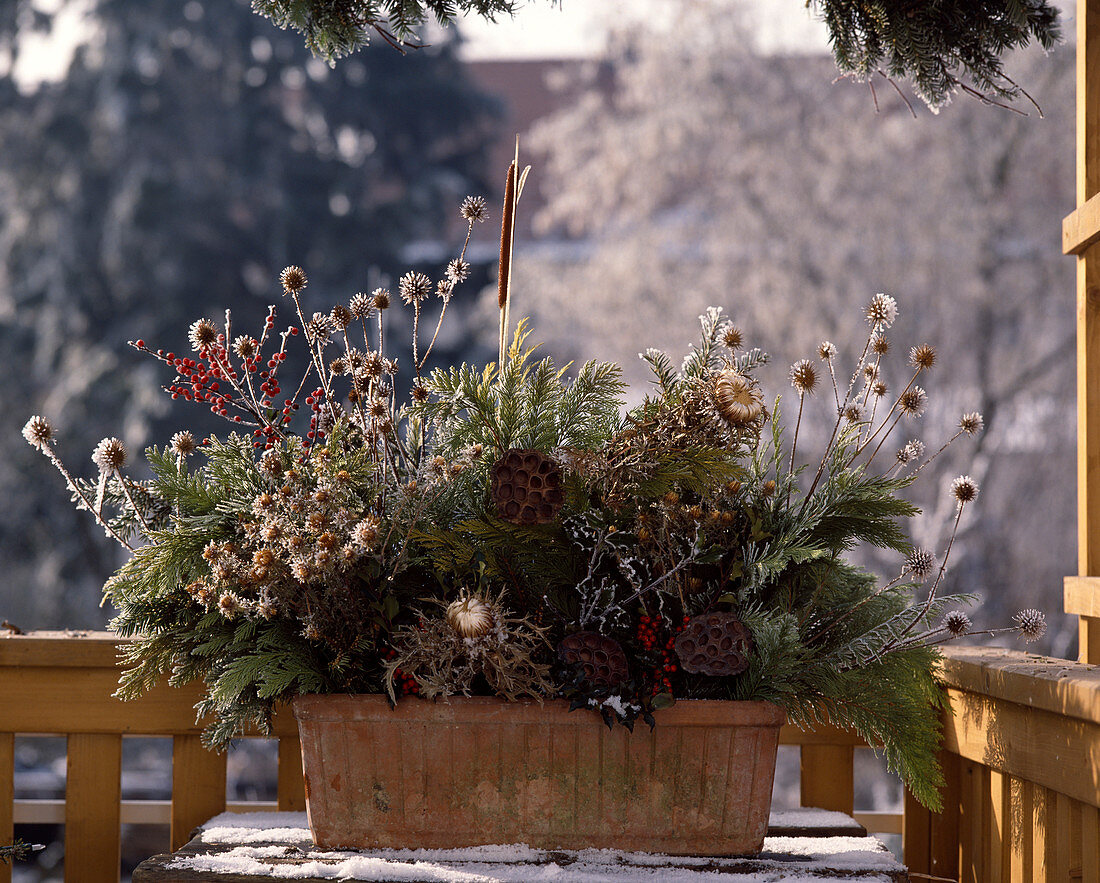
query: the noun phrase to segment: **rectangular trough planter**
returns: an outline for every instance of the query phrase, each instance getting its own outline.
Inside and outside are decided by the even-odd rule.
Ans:
[[[767,827],[782,710],[771,703],[683,700],[657,713],[655,730],[639,722],[632,734],[620,725],[609,731],[597,714],[584,710],[569,712],[566,701],[508,702],[489,697],[459,698],[434,703],[407,697],[391,709],[384,696],[307,695],[293,701],[301,738],[310,829],[318,846],[367,848],[402,847],[440,848],[518,842],[545,849],[613,848],[687,855],[739,855],[760,852]]]

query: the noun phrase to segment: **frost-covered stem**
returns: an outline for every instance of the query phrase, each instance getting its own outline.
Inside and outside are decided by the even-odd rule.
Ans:
[[[449,297],[443,300],[443,306],[434,332],[430,342],[418,366],[418,372],[426,363],[431,351],[434,346],[444,318],[449,302]],[[469,221],[464,243],[458,259],[461,263],[464,259],[472,233],[473,221]]]
[[[902,399],[913,385],[921,372],[918,368],[906,386],[896,398],[891,408],[877,429],[858,447],[849,463],[853,462],[866,448],[882,430],[887,424],[897,409]],[[893,427],[892,425],[884,437],[888,436]]]
[[[894,418],[893,422],[889,428],[883,436],[867,461],[865,465],[869,466],[894,429],[901,418],[902,414],[899,412]],[[857,452],[849,462],[849,466],[861,452],[858,449]]]
[[[838,386],[832,356],[826,360],[828,364],[829,368],[833,391],[834,391],[834,398],[838,412],[838,413],[842,410],[840,402]]]
[[[350,371],[350,359],[352,348],[346,327],[341,332],[345,345],[345,352],[349,359],[348,367],[353,390],[355,389],[355,380],[354,373]],[[363,411],[361,397],[357,394],[355,397],[355,408],[361,426],[365,433],[367,425],[365,412]]]
[[[874,338],[878,326],[874,325],[871,330],[857,363],[857,368],[850,381],[844,401],[838,409],[837,417],[829,440],[824,450],[822,458],[810,487],[803,501],[799,516],[803,513],[819,482],[830,458],[830,454],[842,421],[844,417],[844,411],[849,402],[857,379],[862,368],[863,362]]]
[[[329,410],[330,417],[335,423],[337,416],[333,404],[334,400],[320,353],[320,347],[315,345],[308,331],[308,324],[304,316],[297,291],[291,294],[300,321],[302,333],[306,338],[307,347],[313,367],[325,393],[326,406]]]
[[[43,452],[59,471],[65,480],[67,488],[83,503],[85,508],[91,513],[96,521],[107,533],[111,537],[128,550],[132,552],[134,548],[122,538],[103,518],[98,508],[87,497],[79,487],[58,456],[48,445],[40,447]]]
[[[947,449],[965,430],[960,429],[933,454],[913,472],[914,476],[922,470]]]
[[[903,578],[911,572],[910,568],[904,566],[899,575],[873,592],[851,607],[843,610],[832,619],[825,623],[823,627],[817,632],[816,637],[820,637],[845,620],[852,614],[871,600],[879,596],[886,591],[901,582]]]
[[[412,335],[412,356],[416,383],[419,382],[421,365],[418,359],[418,336],[420,313],[420,304],[418,300],[413,300],[414,313]]]
[[[787,502],[789,503],[794,480],[795,455],[800,427],[800,423],[803,410],[805,394],[804,390],[799,389],[799,408],[791,448],[788,475]]]
[[[128,503],[138,519],[147,538],[151,529],[141,510],[135,503],[130,491],[126,478],[120,473],[116,471],[115,476],[121,485],[122,491]]]
[[[694,561],[694,556],[690,556],[684,558],[670,570],[656,578],[647,585],[642,587],[618,606],[624,608],[672,577],[675,574]]]

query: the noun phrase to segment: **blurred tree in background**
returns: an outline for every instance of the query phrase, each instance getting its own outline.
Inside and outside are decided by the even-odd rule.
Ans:
[[[240,330],[257,330],[269,304],[279,300],[278,272],[290,262],[308,268],[311,296],[326,307],[403,269],[400,249],[412,240],[439,238],[464,194],[485,192],[483,160],[495,105],[468,84],[450,38],[405,56],[380,45],[332,69],[310,56],[297,36],[274,29],[242,0],[64,0],[89,7],[86,25],[66,78],[21,92],[11,75],[0,79],[0,356],[4,390],[0,432],[11,454],[0,461],[0,558],[7,569],[0,590],[0,615],[27,627],[101,625],[98,587],[119,562],[88,516],[72,512],[58,480],[18,437],[27,415],[40,412],[55,422],[70,465],[83,472],[93,445],[106,434],[122,436],[136,461],[144,445],[163,441],[183,423],[203,429],[201,409],[168,409],[159,385],[171,379],[164,368],[126,348],[126,341],[142,338],[153,348],[185,351],[187,324],[204,314],[218,320],[228,305]],[[0,46],[15,58],[29,32],[51,27],[53,17],[16,2],[0,11]]]
[[[1076,618],[1060,616],[1062,576],[1075,572],[1075,412],[1073,262],[1060,254],[1061,219],[1073,208],[1073,47],[1064,47],[1047,58],[1035,50],[1010,60],[1010,68],[1048,112],[1045,120],[961,100],[936,117],[879,80],[877,103],[866,85],[830,81],[828,58],[756,56],[732,2],[679,2],[672,31],[634,30],[619,34],[605,71],[573,104],[539,125],[528,142],[547,157],[531,176],[548,201],[537,220],[556,244],[517,252],[514,292],[517,315],[532,313],[540,336],[559,357],[619,360],[637,385],[647,378],[637,350],[648,346],[683,353],[700,312],[713,303],[743,328],[748,346],[760,346],[773,355],[768,394],[791,393],[786,368],[830,338],[850,371],[867,336],[860,309],[879,290],[897,296],[902,316],[890,334],[896,371],[884,377],[893,390],[905,385],[905,355],[912,344],[932,343],[941,354],[928,386],[930,405],[922,421],[898,428],[897,446],[916,436],[933,452],[967,410],[984,412],[987,431],[972,444],[957,444],[913,489],[926,513],[917,542],[940,551],[953,504],[942,491],[953,476],[969,472],[985,487],[952,554],[952,589],[985,593],[985,613],[974,620],[1005,621],[1018,607],[1041,606],[1052,619],[1048,647],[1065,654],[1076,641]],[[807,403],[807,422],[831,428],[835,412],[830,391]]]

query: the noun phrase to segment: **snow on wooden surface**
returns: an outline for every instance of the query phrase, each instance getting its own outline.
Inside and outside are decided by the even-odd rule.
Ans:
[[[729,883],[788,883],[841,879],[853,883],[879,883],[906,879],[904,869],[877,839],[864,836],[767,837],[762,855],[750,859],[672,856],[614,850],[540,850],[520,844],[444,849],[327,850],[312,846],[305,813],[225,813],[210,820],[190,846],[163,865],[164,869],[245,878],[320,880],[405,881],[413,883],[538,883],[542,881],[568,881],[572,883],[618,883],[629,880],[680,883],[718,880]],[[772,828],[859,828],[847,815],[819,810],[796,810],[771,814]]]

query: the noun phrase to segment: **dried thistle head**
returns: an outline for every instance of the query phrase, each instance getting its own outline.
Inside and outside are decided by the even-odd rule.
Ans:
[[[903,392],[898,401],[898,407],[900,412],[907,417],[914,418],[921,416],[927,404],[927,394],[924,389],[919,386],[913,386]]]
[[[817,351],[819,358],[823,361],[829,361],[837,356],[838,351],[836,346],[831,341],[825,340],[819,346]]]
[[[969,632],[971,628],[971,622],[968,616],[962,611],[951,611],[945,615],[943,627],[953,636],[961,636]]]
[[[872,338],[870,347],[871,352],[879,356],[884,356],[889,353],[890,345],[889,340],[885,334],[875,334]]]
[[[233,351],[239,357],[246,360],[254,357],[258,352],[258,343],[254,338],[248,335],[240,335],[233,341]]]
[[[934,348],[926,343],[921,345],[912,347],[909,354],[909,365],[919,371],[924,371],[930,369],[934,366],[936,359],[936,353]]]
[[[818,380],[816,367],[809,359],[802,359],[793,364],[789,373],[791,385],[802,395],[814,394]]]
[[[873,327],[880,328],[887,328],[891,326],[897,317],[897,304],[894,298],[882,292],[876,294],[869,304],[866,310],[866,316],[868,323]]]
[[[952,481],[950,489],[952,495],[960,508],[966,504],[972,502],[977,496],[980,490],[978,483],[968,475],[964,475],[956,478]]]
[[[453,284],[458,284],[468,279],[471,271],[471,266],[469,262],[460,258],[454,258],[448,264],[446,270],[446,278]]]
[[[718,373],[713,382],[712,397],[714,408],[725,423],[732,428],[745,428],[756,424],[762,417],[764,412],[763,397],[759,390],[749,378],[733,369],[729,368]]]
[[[1047,627],[1044,614],[1036,609],[1030,608],[1019,611],[1013,618],[1017,624],[1017,628],[1026,642],[1030,643],[1039,639],[1046,633]]]
[[[218,339],[218,328],[211,319],[201,318],[189,325],[188,337],[192,350],[197,352],[207,349],[216,343]]]
[[[189,431],[184,430],[175,433],[171,438],[169,444],[171,450],[178,457],[185,458],[191,456],[197,448],[197,444],[194,435]]]
[[[959,428],[968,435],[973,435],[980,432],[984,429],[984,419],[981,413],[977,412],[970,412],[962,415],[959,424]]]
[[[854,404],[850,404],[843,409],[843,416],[846,421],[851,424],[863,421],[864,417],[863,409],[858,405]]]
[[[369,317],[373,308],[373,301],[372,296],[362,292],[358,292],[350,299],[348,308],[354,318],[362,320]]]
[[[108,437],[100,441],[90,457],[103,473],[112,474],[117,474],[125,464],[127,455],[125,447],[122,441],[113,437]]]
[[[724,328],[722,335],[722,339],[725,346],[731,351],[735,351],[743,346],[744,339],[742,330],[733,324],[727,323]]]
[[[343,331],[350,325],[354,318],[352,311],[347,307],[341,304],[337,304],[332,309],[329,315],[329,322],[332,328],[338,331]]]
[[[293,265],[285,268],[280,275],[280,281],[286,294],[296,294],[302,292],[308,283],[308,279],[304,270],[300,266]]]
[[[485,221],[487,216],[486,202],[484,198],[480,196],[466,196],[462,201],[460,205],[460,213],[463,219],[471,223]]]
[[[876,380],[871,387],[872,394],[877,398],[881,398],[887,395],[889,389],[887,384],[881,380]]]
[[[936,560],[935,555],[931,552],[923,549],[915,548],[907,558],[905,568],[913,578],[922,582],[930,576],[935,568]]]
[[[410,271],[402,276],[399,281],[399,290],[402,300],[409,305],[419,304],[431,294],[432,286],[431,280],[425,273]]]
[[[493,627],[494,621],[492,607],[490,603],[474,595],[466,595],[450,603],[447,607],[445,612],[446,620],[457,633],[466,638],[475,638],[483,636]]]
[[[372,303],[374,308],[380,311],[387,309],[390,305],[391,301],[391,294],[387,289],[381,288],[376,288],[372,293]]]
[[[51,425],[44,417],[35,415],[31,417],[25,424],[22,430],[22,434],[28,444],[45,451],[52,440],[54,431]]]

